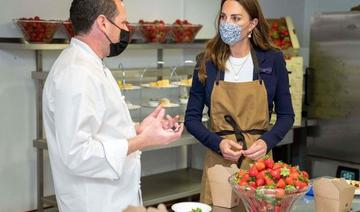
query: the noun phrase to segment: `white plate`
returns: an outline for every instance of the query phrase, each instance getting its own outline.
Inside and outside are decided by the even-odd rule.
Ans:
[[[179,107],[179,104],[173,103],[171,103],[165,106],[162,107],[166,108],[170,108]],[[159,103],[158,102],[155,106],[155,104],[150,104],[150,103],[144,106],[149,107],[153,107],[153,108],[157,107]]]
[[[212,208],[208,205],[203,203],[193,202],[180,202],[182,203],[177,203],[171,206],[171,209],[176,212],[191,212],[194,208],[194,210],[198,208],[201,209],[201,212],[210,212]]]
[[[137,90],[142,88],[139,86],[133,86],[130,88],[119,88],[122,90]]]
[[[354,185],[355,189],[355,193],[353,194],[357,195],[360,195],[360,188],[356,188]],[[351,182],[358,183],[360,183],[359,181],[346,180],[348,184],[352,185],[351,184]]]
[[[141,84],[142,87],[149,88],[163,89],[163,88],[167,89],[165,88],[177,88],[178,86],[179,85],[170,84],[169,86],[163,87],[158,87],[152,86],[149,84]]]
[[[140,105],[136,105],[130,104],[132,105],[127,105],[127,106],[129,110],[134,110],[139,109],[142,107]]]
[[[185,84],[184,84],[180,81],[176,81],[178,82],[172,82],[171,84],[179,86],[187,87],[191,87],[191,85]]]
[[[188,99],[186,99],[180,98],[180,104],[184,104],[184,105],[188,103]]]

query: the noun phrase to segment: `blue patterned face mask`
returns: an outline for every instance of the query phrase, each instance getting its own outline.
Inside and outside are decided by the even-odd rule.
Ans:
[[[229,44],[227,45],[232,46],[234,45],[242,39],[242,37],[241,35],[243,30],[242,27],[236,24],[231,23],[223,21],[221,21],[219,27],[220,36],[224,43]]]

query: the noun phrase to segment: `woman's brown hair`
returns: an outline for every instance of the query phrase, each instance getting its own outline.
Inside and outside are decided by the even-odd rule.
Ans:
[[[198,57],[199,67],[199,71],[198,75],[201,82],[204,84],[207,77],[206,70],[206,64],[208,61],[212,61],[218,70],[225,70],[225,64],[230,55],[230,49],[228,45],[223,42],[220,36],[219,32],[218,27],[220,23],[220,14],[222,10],[224,4],[226,0],[222,0],[219,14],[217,20],[217,32],[216,36],[207,42],[206,47],[204,51],[200,57]],[[241,4],[250,16],[250,20],[258,19],[258,23],[256,27],[252,30],[252,35],[250,39],[251,45],[254,47],[264,50],[274,49],[275,48],[272,44],[269,37],[269,32],[270,28],[263,14],[258,0],[234,0]]]

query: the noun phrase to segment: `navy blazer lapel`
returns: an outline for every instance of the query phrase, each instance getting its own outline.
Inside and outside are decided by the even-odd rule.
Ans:
[[[263,66],[262,65],[265,59],[264,54],[264,52],[262,50],[256,49],[255,50],[258,62],[259,68]],[[253,80],[257,80],[258,79],[258,75],[254,70],[253,75]],[[258,71],[260,71],[259,69]]]

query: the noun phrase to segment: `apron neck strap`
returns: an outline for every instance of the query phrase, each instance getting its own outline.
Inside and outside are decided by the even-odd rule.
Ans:
[[[254,73],[258,76],[258,81],[259,79],[260,84],[262,84],[262,80],[261,78],[259,65],[257,57],[256,52],[252,46],[250,47],[251,49],[251,54],[253,62],[254,69]]]
[[[261,78],[259,66],[257,57],[256,52],[252,46],[251,45],[250,49],[253,62],[254,70],[253,70],[256,75],[258,76],[258,81],[259,79],[260,84],[262,84],[262,80]],[[219,83],[221,76],[220,72],[222,71],[218,70],[217,69],[216,81],[216,85],[219,85]]]

